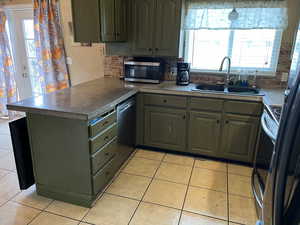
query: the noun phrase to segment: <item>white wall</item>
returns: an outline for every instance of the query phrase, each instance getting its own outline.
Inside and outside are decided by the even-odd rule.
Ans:
[[[77,45],[73,43],[68,24],[68,22],[72,21],[71,4],[71,0],[60,0],[61,11],[62,19],[62,24],[65,42],[67,56],[72,58],[72,65],[69,65],[70,72],[72,85],[75,85],[79,83],[99,78],[104,76],[104,61],[103,50],[104,44],[97,44],[90,47],[82,47]]]

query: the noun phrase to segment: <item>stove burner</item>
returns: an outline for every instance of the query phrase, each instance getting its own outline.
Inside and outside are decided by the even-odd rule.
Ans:
[[[281,115],[282,111],[282,106],[274,105],[270,105],[270,108],[277,121],[279,122],[280,120]]]

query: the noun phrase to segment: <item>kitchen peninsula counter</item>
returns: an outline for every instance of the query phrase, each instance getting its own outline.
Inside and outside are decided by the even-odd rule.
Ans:
[[[103,113],[112,109],[119,103],[134,95],[139,92],[144,93],[166,94],[213,98],[251,101],[260,102],[269,94],[279,100],[275,102],[284,102],[280,98],[280,91],[274,92],[274,90],[263,90],[257,95],[252,95],[236,93],[217,92],[207,91],[200,91],[195,89],[195,84],[191,84],[187,86],[177,86],[174,81],[166,81],[159,84],[148,84],[128,83],[116,78],[104,77],[99,79],[94,80],[84,83],[62,90],[22,100],[18,102],[9,104],[7,106],[9,110],[28,112],[55,116],[69,118],[88,120],[92,119]]]

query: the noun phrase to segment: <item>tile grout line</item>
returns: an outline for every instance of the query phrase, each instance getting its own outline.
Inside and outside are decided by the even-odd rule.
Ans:
[[[27,225],[31,225],[29,224],[31,223],[39,216],[43,213],[45,209],[49,207],[54,201],[53,198],[52,200],[46,207],[41,210],[40,211]],[[28,207],[30,207],[29,205]],[[33,208],[32,206],[31,208]]]
[[[229,174],[228,163],[226,164],[227,174],[226,172],[227,180],[227,224],[229,225],[230,221],[229,223],[229,215],[230,217],[229,208]]]
[[[94,205],[90,208],[89,208],[87,212],[82,218],[80,221],[80,223],[89,223],[85,221],[84,220],[87,215],[88,215],[91,210],[96,204],[96,202],[100,200],[103,196],[106,192],[107,193],[106,191],[118,177],[119,177],[123,170],[123,168],[125,168],[129,163],[135,155],[136,153],[136,149],[135,149],[128,158],[120,167],[116,174],[108,184],[102,191],[102,192],[99,196],[95,201],[95,205]]]
[[[164,155],[161,160],[152,178],[151,177],[151,182],[150,180],[149,184],[146,189],[142,197],[133,213],[128,222],[127,225],[130,225],[131,222],[138,209],[141,204],[143,199],[147,192],[154,179],[154,178],[162,163],[164,158],[165,158],[166,154],[165,152]]]
[[[179,218],[178,223],[178,225],[179,225],[182,217],[184,207],[187,196],[188,191],[189,189],[191,180],[195,166],[195,164],[196,160],[194,159],[192,168],[191,172],[187,186],[187,188],[185,194],[183,203],[181,209]]]

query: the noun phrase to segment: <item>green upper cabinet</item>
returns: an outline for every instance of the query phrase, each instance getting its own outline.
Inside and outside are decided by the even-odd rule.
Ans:
[[[166,56],[178,56],[179,48],[180,25],[181,19],[181,0],[133,0],[133,38],[132,55],[143,55]]]
[[[159,107],[155,107],[145,106],[145,115],[144,119],[145,123],[144,129],[144,144],[150,146],[165,149],[181,151],[185,151],[186,147],[186,130],[187,126],[186,121],[186,111],[184,110],[165,108]]]
[[[127,37],[127,20],[126,16],[127,8],[127,0],[91,0],[87,1],[77,0],[72,0],[72,5],[73,21],[75,42],[87,43],[108,42],[117,42],[126,41]]]
[[[101,41],[100,28],[100,13],[99,8],[100,10],[100,4],[99,0],[91,0],[87,1],[79,0],[72,0],[72,6],[73,26],[74,40],[75,42],[88,43],[96,43]]]
[[[154,44],[154,55],[165,56],[177,56],[179,51],[179,36],[180,32],[181,14],[181,0],[156,0],[156,14],[155,18],[156,24],[155,23]]]
[[[107,42],[114,41],[116,38],[115,19],[115,0],[100,0],[100,5],[101,25],[101,38],[103,42]]]
[[[222,133],[222,146],[220,150],[223,157],[233,160],[248,162],[252,162],[253,158],[253,155],[258,134],[259,120],[257,117],[249,116],[245,116],[230,114],[225,114],[223,122],[224,125]]]
[[[127,14],[129,6],[129,4],[130,4],[128,0],[115,0],[115,31],[116,33],[115,40],[119,42],[128,40],[127,39],[127,27],[128,21]]]
[[[153,53],[153,40],[154,24],[155,4],[156,0],[133,0],[133,17],[132,21],[133,25],[133,30],[134,34],[133,35],[133,39],[132,53],[136,55],[152,55]]]
[[[201,112],[196,112],[192,111],[190,112],[189,127],[189,151],[194,153],[211,156],[218,156],[218,150],[221,131],[221,113]]]

